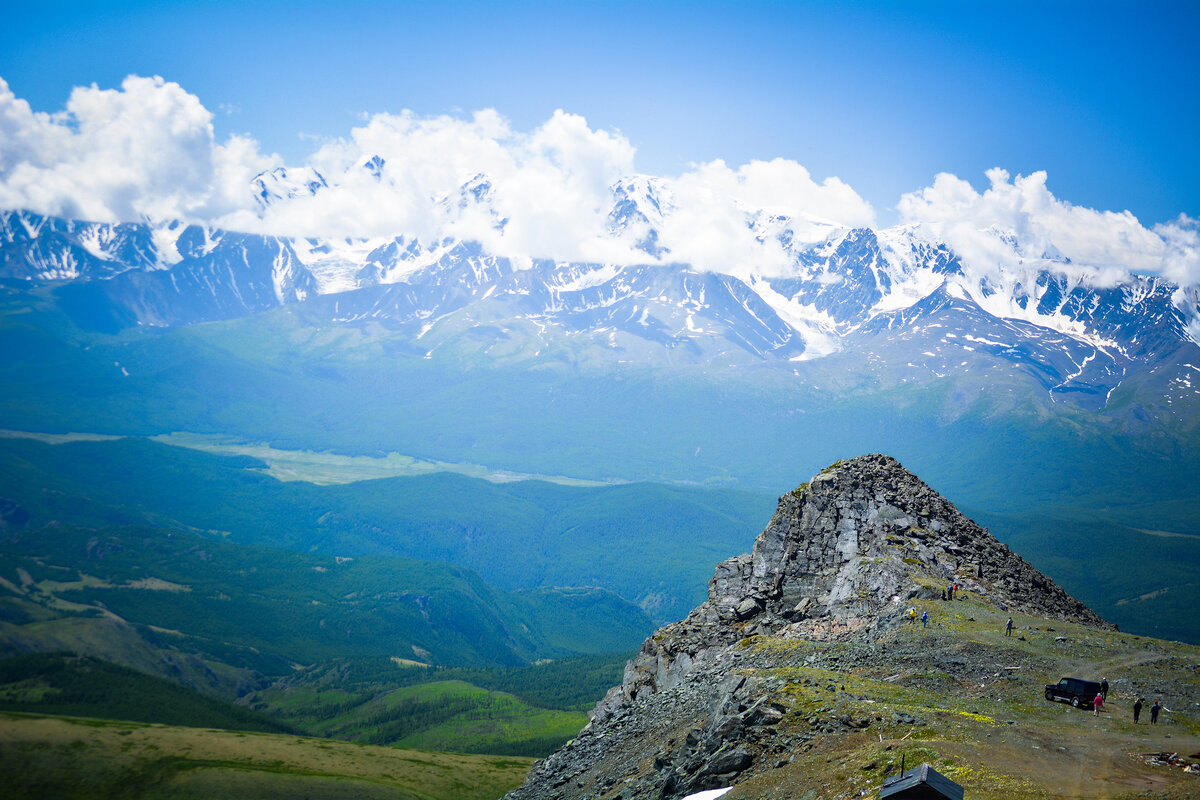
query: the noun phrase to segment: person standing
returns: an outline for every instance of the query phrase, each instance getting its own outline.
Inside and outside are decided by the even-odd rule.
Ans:
[[[928,611],[923,611],[921,618],[923,628],[927,628],[928,618]]]
[[[1140,715],[1143,705],[1143,699],[1139,697],[1135,702],[1133,706],[1133,718],[1136,725],[1139,720]]]
[[[1104,699],[1102,695],[1098,693],[1093,700],[1093,712],[1094,716],[1098,716],[1099,712],[1103,709],[1104,703]]]
[[[916,613],[915,608],[911,607],[908,610],[908,620],[910,624],[915,623],[916,617]]]
[[[1011,637],[1013,630],[1013,621],[1011,617],[1009,617],[1006,624],[1005,633],[1006,637]]]
[[[1109,688],[1109,684],[1107,678],[1103,678],[1101,684],[1100,693],[1106,701]]]
[[[1161,707],[1157,698],[1152,705],[1150,710],[1151,714],[1151,724],[1157,724],[1157,721]]]

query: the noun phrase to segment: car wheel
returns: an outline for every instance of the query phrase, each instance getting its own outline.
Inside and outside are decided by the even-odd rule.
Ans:
[[[1046,690],[1045,694],[1045,698],[1049,701],[1053,701],[1054,700],[1054,696],[1052,692],[1050,690]]]
[[[1081,706],[1080,698],[1076,697],[1072,699],[1072,703],[1073,707],[1078,708]]]

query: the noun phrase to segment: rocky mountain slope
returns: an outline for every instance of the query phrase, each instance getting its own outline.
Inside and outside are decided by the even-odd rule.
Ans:
[[[709,585],[709,598],[683,621],[664,627],[647,640],[576,740],[537,765],[509,800],[678,798],[699,790],[734,786],[726,798],[846,798],[870,795],[901,762],[929,761],[967,787],[970,798],[1119,797],[1123,791],[1152,790],[1174,798],[1177,783],[1196,791],[1195,777],[1133,757],[1169,747],[1200,751],[1200,649],[1123,635],[987,533],[890,457],[872,454],[835,464],[780,500],[777,512],[748,554],[721,563]],[[1112,709],[1101,718],[1042,700],[1043,686],[1066,674],[1098,679],[1102,672],[1113,678]],[[1150,744],[1126,717],[1134,696],[1160,697],[1173,713]],[[909,620],[908,609],[929,613],[929,627]],[[1016,636],[1003,636],[1008,615],[1016,622]],[[959,585],[954,601],[942,599],[946,586]]]

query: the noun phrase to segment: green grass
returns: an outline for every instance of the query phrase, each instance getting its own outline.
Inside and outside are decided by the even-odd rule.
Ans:
[[[97,659],[60,653],[24,655],[0,660],[0,710],[125,720],[187,726],[263,732],[294,732],[278,720],[207,696],[170,681]]]
[[[369,657],[328,661],[297,670],[282,678],[276,686],[322,694],[329,701],[328,692],[340,692],[348,697],[365,698],[397,688],[435,682],[460,681],[486,689],[516,696],[533,706],[568,711],[589,711],[610,688],[621,682],[625,664],[633,652],[616,654],[586,655],[519,666],[480,668],[450,667],[421,668],[398,662],[386,657]]]
[[[155,800],[172,798],[221,799],[230,797],[326,800],[349,797],[383,800],[496,800],[521,782],[532,761],[515,757],[447,754],[360,745],[331,740],[257,733],[244,733],[121,722],[101,722],[0,712],[0,768],[6,799],[29,800],[51,797],[75,800]]]
[[[1047,800],[1059,797],[1185,797],[1192,777],[1175,770],[1144,768],[1129,755],[1165,749],[1191,754],[1200,746],[1200,719],[1193,708],[1195,667],[1200,649],[1066,622],[1013,615],[1021,638],[1003,636],[1006,613],[975,598],[952,604],[920,600],[918,604],[940,612],[929,629],[904,625],[885,635],[876,647],[906,652],[903,660],[843,671],[802,666],[780,666],[756,671],[769,687],[768,696],[787,711],[774,736],[807,736],[808,740],[785,765],[746,782],[732,797],[805,796],[822,799],[874,796],[886,775],[895,773],[903,760],[910,767],[926,761],[966,788],[966,796],[978,800]],[[1099,716],[1043,700],[1043,686],[1066,674],[1113,678],[1107,711]],[[763,638],[754,638],[748,648],[781,664],[802,664],[810,652],[832,657],[852,654],[858,645]],[[1184,692],[1166,704],[1174,713],[1157,727],[1133,724],[1130,708],[1134,698],[1151,687]],[[973,676],[939,669],[937,655],[925,661],[913,657],[913,644],[940,655],[979,664]],[[829,720],[867,720],[864,730],[823,731]],[[895,714],[911,714],[916,724],[910,724]],[[821,721],[814,729],[808,722],[814,717]]]
[[[342,660],[305,669],[267,689],[247,695],[246,703],[294,727],[321,735],[374,744],[390,744],[427,749],[544,757],[574,735],[586,722],[585,710],[590,710],[610,687],[620,682],[625,656],[588,657],[522,667],[483,669],[442,668],[426,669],[399,665],[387,659]]]
[[[325,723],[331,735],[377,744],[393,744],[408,748],[442,751],[544,757],[576,734],[588,722],[584,713],[534,708],[511,695],[485,690],[460,681],[444,681],[399,689],[371,701],[351,716],[348,729],[336,718]]]
[[[316,691],[306,688],[269,689],[255,694],[255,707],[263,707],[278,718],[315,735],[368,744],[453,752],[544,757],[577,733],[587,721],[585,713],[534,707],[512,695],[483,689],[460,681],[437,681],[366,695],[333,690]]]

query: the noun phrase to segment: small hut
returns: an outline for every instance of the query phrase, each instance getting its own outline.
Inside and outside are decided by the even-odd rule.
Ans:
[[[912,769],[885,780],[880,790],[879,800],[964,800],[964,788],[936,771],[927,762]]]

